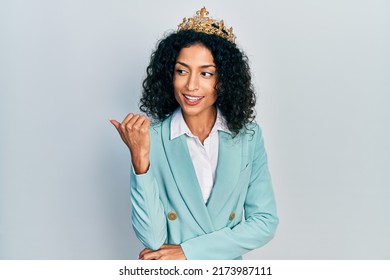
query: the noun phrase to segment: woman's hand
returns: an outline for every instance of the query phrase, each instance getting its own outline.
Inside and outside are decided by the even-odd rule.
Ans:
[[[186,260],[185,254],[184,253],[180,245],[175,245],[165,244],[161,246],[161,248],[155,251],[152,250],[147,248],[141,251],[138,258],[141,260]]]
[[[130,151],[132,160],[133,167],[136,174],[141,174],[146,173],[149,167],[150,142],[149,129],[150,125],[150,121],[144,116],[130,113],[126,117],[121,123],[115,120],[109,120],[114,125],[121,137],[123,141],[128,147]]]

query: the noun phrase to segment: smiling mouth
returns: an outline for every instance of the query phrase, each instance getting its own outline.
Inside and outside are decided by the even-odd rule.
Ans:
[[[184,94],[182,95],[188,100],[192,102],[195,102],[200,100],[205,97],[201,96],[192,96]]]
[[[201,103],[201,102],[204,97],[205,96],[194,96],[186,94],[183,94],[184,98],[184,102],[189,106],[195,106]]]

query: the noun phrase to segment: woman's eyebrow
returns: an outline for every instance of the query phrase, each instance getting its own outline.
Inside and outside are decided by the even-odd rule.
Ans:
[[[190,68],[190,66],[185,63],[180,61],[176,61],[176,63],[188,68]],[[216,68],[216,66],[212,64],[208,65],[203,65],[198,68],[207,68],[212,67]]]

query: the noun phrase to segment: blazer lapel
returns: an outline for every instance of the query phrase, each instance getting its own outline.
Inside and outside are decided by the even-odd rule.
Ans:
[[[170,118],[162,123],[162,139],[164,148],[168,162],[179,192],[192,215],[194,219],[204,231],[206,233],[212,232],[214,228],[207,210],[207,208],[204,203],[200,188],[188,149],[185,137],[185,134],[172,140],[170,138]]]
[[[207,205],[209,215],[213,218],[217,217],[236,186],[240,174],[242,162],[242,144],[238,134],[236,138],[232,139],[231,135],[225,132],[219,131],[219,149],[218,162],[215,181],[213,189]]]

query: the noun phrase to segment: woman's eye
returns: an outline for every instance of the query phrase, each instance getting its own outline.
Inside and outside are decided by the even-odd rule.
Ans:
[[[183,75],[187,72],[184,70],[180,69],[176,69],[176,71],[179,75]]]
[[[208,72],[202,72],[202,76],[207,77],[211,77],[215,74]]]

